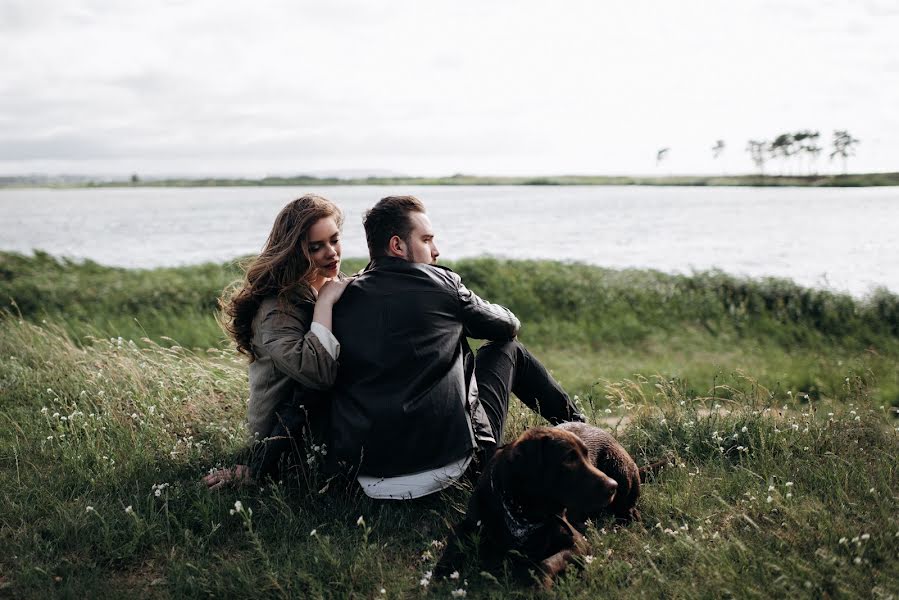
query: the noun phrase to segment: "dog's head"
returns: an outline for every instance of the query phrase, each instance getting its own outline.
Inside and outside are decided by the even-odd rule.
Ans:
[[[498,477],[502,482],[504,492],[528,509],[550,513],[557,512],[564,508],[587,512],[605,507],[614,499],[617,482],[594,466],[589,460],[587,448],[583,441],[571,432],[555,428],[539,427],[527,430],[520,437],[497,453],[494,468]]]

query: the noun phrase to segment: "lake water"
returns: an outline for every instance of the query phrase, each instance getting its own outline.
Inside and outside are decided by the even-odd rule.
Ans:
[[[361,257],[367,254],[360,218],[380,196],[413,193],[425,202],[437,234],[437,243],[444,260],[484,255],[578,261],[615,268],[636,267],[683,273],[714,268],[741,275],[787,277],[805,285],[848,291],[860,297],[878,285],[899,293],[899,188],[736,188],[596,186],[397,187],[339,186],[316,189],[276,187],[240,188],[145,188],[50,190],[0,190],[0,249],[28,253],[37,248],[55,255],[91,259],[104,264],[131,267],[169,266],[226,260],[260,251],[275,215],[286,202],[313,190],[337,202],[345,210],[344,257]]]

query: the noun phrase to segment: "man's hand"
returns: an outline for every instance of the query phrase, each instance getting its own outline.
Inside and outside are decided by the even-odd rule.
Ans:
[[[203,477],[202,480],[210,490],[217,489],[230,485],[237,486],[252,483],[249,466],[245,465],[237,465],[232,468],[217,470]]]

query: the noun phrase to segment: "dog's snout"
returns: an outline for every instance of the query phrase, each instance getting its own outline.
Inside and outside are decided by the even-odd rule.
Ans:
[[[613,492],[617,490],[618,484],[614,479],[608,478],[607,479],[607,486],[610,492]]]

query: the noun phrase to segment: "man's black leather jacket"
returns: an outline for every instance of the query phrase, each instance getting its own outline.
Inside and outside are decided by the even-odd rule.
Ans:
[[[516,337],[520,323],[509,309],[486,302],[466,288],[457,274],[444,267],[409,262],[395,257],[375,258],[347,289],[333,311],[334,332],[341,345],[340,364],[334,391],[331,415],[331,439],[333,458],[353,465],[363,474],[387,477],[408,474],[443,466],[473,452],[477,439],[492,441],[489,424],[477,398],[477,386],[473,376],[473,359],[465,337],[503,341]]]

